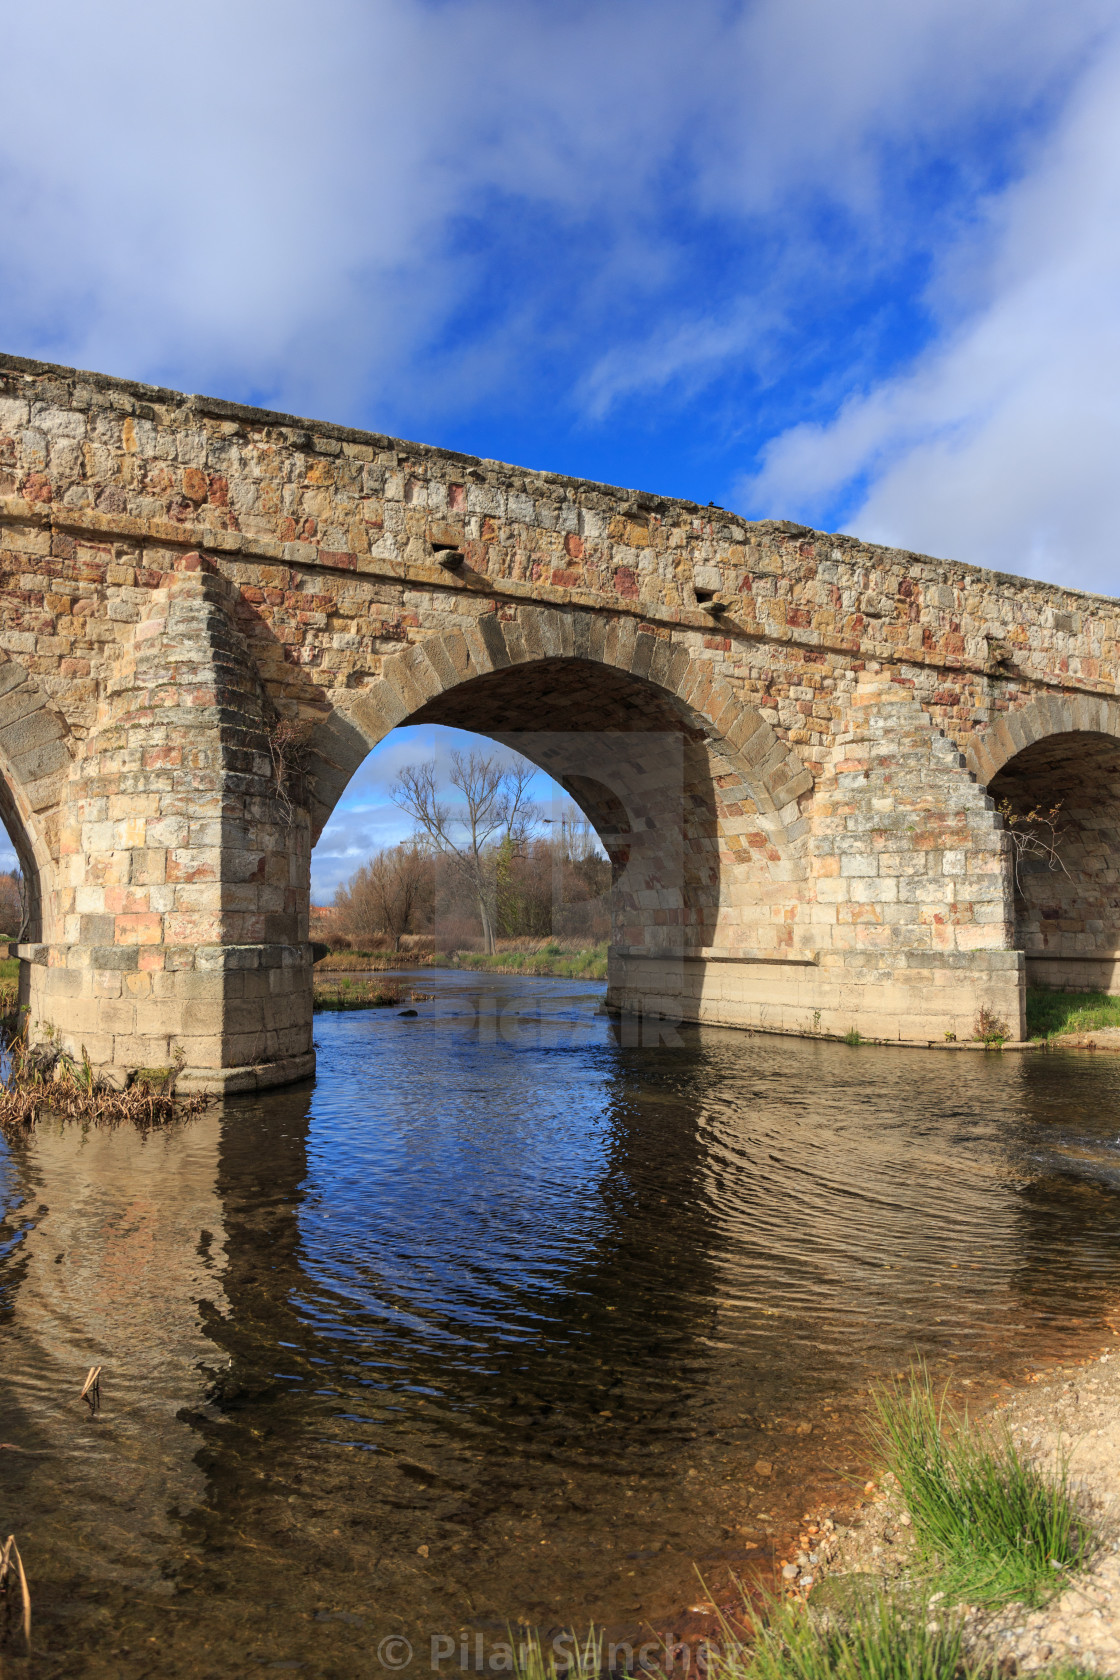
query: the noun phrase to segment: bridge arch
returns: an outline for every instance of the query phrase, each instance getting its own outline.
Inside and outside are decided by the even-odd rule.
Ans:
[[[635,955],[657,951],[683,954],[723,946],[757,947],[790,939],[795,883],[803,877],[801,804],[813,781],[793,750],[705,659],[693,659],[687,645],[641,629],[632,619],[523,607],[456,624],[386,658],[378,682],[345,698],[311,736],[312,834],[317,837],[347,783],[371,750],[398,724],[432,722],[468,729],[514,747],[565,787],[600,834],[616,868],[615,943]]]
[[[27,891],[26,922],[21,934],[26,943],[57,938],[57,858],[59,843],[56,820],[73,754],[73,743],[67,723],[48,693],[18,662],[10,658],[0,663],[0,818],[15,850]]]
[[[989,795],[1015,822],[1008,824],[1012,835],[1008,861],[1014,905],[1016,945],[1025,953],[1027,983],[1056,989],[1120,991],[1120,703],[1104,697],[1042,695],[989,729],[969,755],[974,772],[983,776]]]

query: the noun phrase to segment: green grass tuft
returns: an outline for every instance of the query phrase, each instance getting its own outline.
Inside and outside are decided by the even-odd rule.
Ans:
[[[1040,1680],[1101,1680],[1100,1671],[1087,1669],[1078,1665],[1062,1664],[1057,1667],[1044,1670],[1040,1672]]]
[[[750,1647],[731,1647],[707,1663],[709,1680],[839,1680],[971,1680],[991,1675],[990,1666],[969,1670],[964,1661],[959,1620],[945,1616],[931,1621],[929,1611],[920,1603],[912,1605],[877,1593],[868,1592],[851,1595],[842,1616],[813,1614],[798,1600],[772,1607]]]
[[[908,1381],[876,1395],[874,1433],[877,1445],[897,1479],[912,1519],[920,1563],[938,1572],[938,1583],[947,1594],[976,1603],[991,1604],[1013,1600],[1039,1605],[1064,1586],[1068,1569],[1084,1561],[1093,1547],[1094,1538],[1076,1513],[1064,1467],[1051,1471],[1036,1468],[1021,1457],[1008,1428],[979,1430],[965,1418],[948,1425],[924,1367],[913,1370]]]
[[[536,1632],[516,1635],[510,1630],[508,1640],[513,1656],[514,1680],[600,1680],[604,1666],[603,1640],[593,1626],[582,1643],[573,1633],[563,1636],[547,1649]]]
[[[1027,1032],[1029,1037],[1048,1037],[1120,1026],[1120,997],[1097,992],[1081,993],[1067,993],[1030,987],[1027,992]]]

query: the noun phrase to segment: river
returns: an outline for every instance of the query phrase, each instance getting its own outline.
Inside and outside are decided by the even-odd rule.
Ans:
[[[1088,1055],[895,1051],[689,1027],[667,1044],[628,1045],[602,1007],[602,987],[584,982],[427,971],[406,981],[434,995],[410,1017],[390,1010],[318,1015],[316,1082],[238,1099],[154,1134],[47,1123],[0,1150],[0,1516],[20,1540],[35,1600],[36,1675],[221,1677],[279,1669],[350,1678],[388,1672],[377,1652],[417,1674],[462,1640],[501,1641],[507,1626],[676,1627],[704,1590],[765,1561],[807,1498],[844,1505],[868,1461],[858,1429],[868,1386],[922,1354],[977,1394],[1102,1335],[1120,1292],[1120,1059]],[[99,1415],[76,1399],[88,1366],[104,1366]]]

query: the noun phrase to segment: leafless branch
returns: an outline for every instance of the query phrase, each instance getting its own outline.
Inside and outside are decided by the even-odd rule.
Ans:
[[[307,751],[305,726],[289,718],[280,718],[266,727],[265,732],[278,798],[285,815],[285,826],[290,829],[295,822],[296,810],[306,804]]]
[[[1059,825],[1061,801],[1048,808],[1037,806],[1025,813],[1015,811],[1006,797],[997,807],[1011,840],[1015,886],[1022,892],[1022,869],[1028,861],[1037,861],[1050,871],[1061,869],[1068,877],[1069,872],[1060,854],[1061,831]]]

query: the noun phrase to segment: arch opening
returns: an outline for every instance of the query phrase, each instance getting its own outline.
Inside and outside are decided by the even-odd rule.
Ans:
[[[484,736],[520,753],[565,789],[597,834],[613,866],[611,951],[621,956],[691,957],[723,947],[753,952],[791,943],[791,885],[801,871],[783,827],[801,789],[792,785],[777,804],[789,752],[730,690],[701,710],[664,682],[605,662],[573,655],[499,662],[481,671],[443,670],[449,662],[438,638],[396,657],[403,662],[425,653],[424,692],[413,678],[414,662],[395,681],[356,697],[347,708],[350,731],[335,723],[333,740],[311,746],[330,763],[315,816],[318,830],[369,750],[390,733],[383,723],[386,690],[395,703],[391,724],[438,724]],[[735,741],[735,733],[754,748],[748,768]]]
[[[1016,945],[1025,952],[1028,985],[1071,991],[1120,992],[1120,738],[1088,730],[1054,733],[1023,748],[990,779],[988,792],[1005,814],[1010,835]]]

